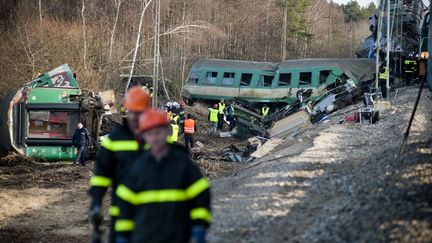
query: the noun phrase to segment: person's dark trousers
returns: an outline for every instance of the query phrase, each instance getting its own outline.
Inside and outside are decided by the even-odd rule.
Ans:
[[[77,156],[75,161],[78,163],[78,161],[81,165],[85,166],[86,160],[85,162],[85,158],[86,146],[84,145],[80,145],[82,146],[78,146]]]
[[[228,121],[229,121],[230,125],[229,123],[229,127],[230,131],[233,130],[236,125],[235,119],[232,117],[230,117]]]
[[[387,92],[386,79],[379,79],[379,86],[382,93],[383,98],[387,98]]]
[[[194,143],[193,134],[184,134],[185,143],[185,147],[189,150],[189,149],[194,147]]]
[[[111,218],[110,227],[109,237],[108,242],[111,243],[115,243],[116,241],[116,236],[114,226],[115,226],[115,222],[117,218],[117,217],[112,216]]]
[[[406,73],[405,78],[405,83],[407,86],[411,84],[413,74],[412,76],[412,73]]]
[[[223,128],[223,122],[224,114],[218,114],[218,129],[222,130]]]

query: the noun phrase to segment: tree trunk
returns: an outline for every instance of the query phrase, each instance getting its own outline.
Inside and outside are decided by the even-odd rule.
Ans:
[[[84,45],[83,52],[83,56],[84,70],[87,70],[87,46],[86,33],[86,29],[85,12],[85,0],[82,0],[81,16],[82,20],[82,26],[83,44]]]

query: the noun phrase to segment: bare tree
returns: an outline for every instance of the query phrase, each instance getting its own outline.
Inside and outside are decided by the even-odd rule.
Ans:
[[[108,61],[111,62],[112,56],[113,47],[114,43],[114,39],[117,27],[118,20],[119,18],[120,8],[123,2],[123,0],[114,0],[114,2],[116,10],[113,26],[112,26],[110,39],[109,52]]]
[[[42,0],[39,0],[38,2],[38,6],[39,14],[40,24],[42,24],[43,17],[42,16]]]
[[[144,15],[148,7],[152,1],[153,0],[141,0],[142,8],[140,16],[139,25],[137,32],[137,35],[134,53],[131,66],[129,75],[128,80],[126,86],[126,91],[128,87],[129,87],[135,66],[137,55],[140,44],[141,35],[143,22],[144,18]]]
[[[82,27],[83,45],[83,56],[84,70],[87,70],[87,45],[86,28],[85,10],[85,0],[82,0],[81,14],[82,22]]]

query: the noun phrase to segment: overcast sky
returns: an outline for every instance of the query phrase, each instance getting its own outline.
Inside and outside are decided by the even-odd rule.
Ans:
[[[357,1],[360,5],[361,6],[366,6],[371,2],[375,2],[376,6],[378,2],[377,0],[357,0]],[[335,2],[341,4],[341,3],[344,4],[350,1],[351,0],[332,0]]]

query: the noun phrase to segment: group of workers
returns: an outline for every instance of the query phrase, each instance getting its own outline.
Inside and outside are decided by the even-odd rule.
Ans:
[[[178,142],[179,134],[183,134],[186,149],[194,148],[194,135],[197,131],[198,127],[192,114],[185,115],[184,105],[185,106],[184,100],[179,102],[181,103],[175,102],[168,102],[164,107],[167,114],[167,118],[171,121],[170,122],[172,129],[172,133],[169,139],[172,142]]]
[[[100,149],[97,154],[93,176],[90,180],[91,188],[89,192],[92,200],[89,211],[89,215],[93,222],[100,222],[103,198],[109,188],[112,188],[111,194],[112,204],[110,208],[111,219],[110,242],[119,243],[152,242],[189,242],[204,243],[206,231],[212,219],[210,208],[210,186],[208,180],[203,177],[199,169],[191,160],[187,149],[175,142],[173,136],[173,127],[182,125],[183,134],[193,134],[196,130],[195,123],[189,114],[182,122],[181,116],[173,123],[173,117],[181,115],[181,110],[168,112],[150,107],[150,97],[142,88],[134,87],[127,92],[124,102],[125,114],[124,124],[114,130],[102,140]]]
[[[215,104],[209,108],[208,119],[209,123],[210,121],[209,130],[210,134],[216,134],[218,130],[224,130],[224,123],[225,119],[228,122],[230,131],[233,130],[236,125],[236,122],[234,106],[235,102],[226,103],[224,99],[221,99],[219,103]],[[261,116],[266,117],[269,115],[270,109],[266,104],[263,105],[260,111]]]
[[[411,53],[408,57],[403,60],[402,67],[403,77],[405,81],[405,85],[409,85],[413,82],[421,78],[421,74],[420,70],[422,69],[421,65],[422,61],[422,58],[417,54],[415,55]],[[384,62],[379,68],[378,81],[379,79],[379,87],[382,93],[383,97],[383,98],[387,98],[387,78],[389,78],[389,71],[386,66]]]

